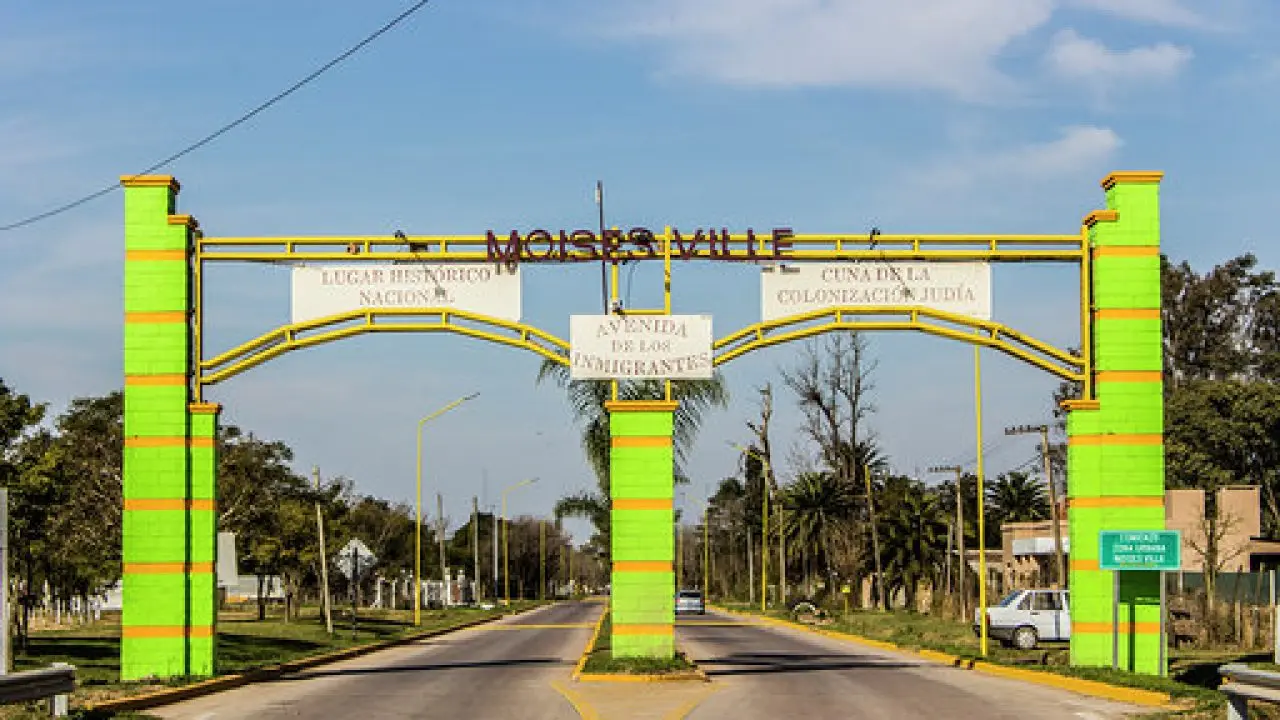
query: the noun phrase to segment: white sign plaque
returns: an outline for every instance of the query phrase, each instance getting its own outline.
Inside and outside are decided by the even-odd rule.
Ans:
[[[785,267],[775,266],[762,269],[762,319],[766,322],[822,309],[843,306],[908,306],[925,307],[989,321],[992,313],[991,271],[989,264],[909,261],[859,261],[846,263],[801,263]]]
[[[632,316],[606,315],[573,315],[570,324],[570,366],[572,379],[708,379],[712,377],[712,321],[710,315]]]
[[[377,558],[367,546],[359,538],[352,538],[337,554],[335,558],[335,566],[350,579],[354,571],[362,577],[377,562]]]
[[[490,316],[517,323],[521,315],[521,287],[519,267],[508,268],[498,264],[468,263],[429,263],[395,264],[302,265],[294,267],[292,277],[292,322],[298,323],[346,312],[391,309],[436,309],[459,310]]]

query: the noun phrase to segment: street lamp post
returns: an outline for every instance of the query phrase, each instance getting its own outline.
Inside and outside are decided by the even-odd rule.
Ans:
[[[509,551],[509,538],[507,512],[507,498],[508,494],[518,488],[537,482],[538,478],[534,477],[519,482],[505,488],[502,492],[503,560],[504,590],[504,604],[510,606]]]
[[[417,428],[417,459],[416,504],[415,553],[414,594],[414,625],[421,625],[421,587],[422,565],[422,488],[423,432],[426,423],[455,408],[465,402],[477,397],[480,393],[473,393],[452,402],[438,410],[420,419]]]

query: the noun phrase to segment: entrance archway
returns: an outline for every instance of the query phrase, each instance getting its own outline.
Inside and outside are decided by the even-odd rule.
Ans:
[[[125,382],[122,679],[214,674],[217,406],[205,401],[204,390],[283,354],[360,334],[387,332],[450,332],[520,348],[571,366],[579,377],[694,377],[753,350],[834,330],[910,330],[992,348],[1081,386],[1081,397],[1067,401],[1072,665],[1109,665],[1112,651],[1112,574],[1098,567],[1098,531],[1163,529],[1164,484],[1158,192],[1161,172],[1116,172],[1103,179],[1107,207],[1085,217],[1077,232],[1055,235],[875,235],[796,235],[781,227],[769,233],[610,231],[512,232],[510,236],[204,237],[193,217],[175,212],[179,184],[170,176],[125,176]],[[676,405],[667,401],[609,403],[613,516],[613,648],[619,654],[670,655],[673,651],[674,583],[672,415]],[[268,262],[325,267],[366,267],[329,288],[368,282],[379,294],[355,297],[325,290],[325,277],[295,278],[294,321],[212,357],[203,348],[205,265],[219,262]],[[1081,352],[1073,354],[982,316],[982,273],[1000,262],[1067,262],[1080,268]],[[519,272],[524,264],[611,262],[615,307],[611,315],[574,317],[589,334],[571,343],[519,320]],[[766,318],[718,339],[711,339],[709,320],[670,314],[672,261],[734,261],[761,263]],[[1160,633],[1158,574],[1129,572],[1119,583],[1120,666],[1139,672],[1159,673]],[[616,307],[619,261],[664,263],[664,307],[639,309]],[[931,273],[958,284],[956,293],[930,279]]]

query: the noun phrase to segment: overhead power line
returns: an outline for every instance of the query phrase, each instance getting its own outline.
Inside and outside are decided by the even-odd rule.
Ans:
[[[395,27],[427,5],[432,0],[418,0],[414,4],[346,50],[293,84],[232,121],[159,161],[136,173],[133,177],[153,172],[199,149],[258,115],[312,82],[332,68],[341,63]],[[12,231],[67,212],[113,192],[121,186],[117,181],[72,201],[18,221],[0,226],[0,232]]]

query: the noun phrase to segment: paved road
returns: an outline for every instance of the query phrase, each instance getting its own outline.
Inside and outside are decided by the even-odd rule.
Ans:
[[[678,644],[710,674],[712,683],[573,683],[569,677],[603,604],[568,602],[480,628],[463,631],[263,683],[151,711],[159,717],[186,720],[313,718],[465,718],[469,720],[690,720],[803,720],[807,718],[996,720],[1032,717],[1045,720],[1112,720],[1144,709],[1088,698],[1063,691],[927,663],[916,658],[738,618],[714,615],[679,619]]]
[[[604,606],[598,603],[568,603],[539,610],[492,624],[314,669],[272,682],[257,684],[151,711],[157,717],[190,720],[309,718],[325,719],[436,718],[559,720],[577,720],[579,715],[552,683],[567,679],[590,635],[591,628]]]
[[[697,626],[698,619],[682,619],[677,638],[686,652],[708,672],[714,686],[720,686],[686,716],[690,720],[729,718],[735,720],[860,718],[905,720],[911,718],[980,720],[1035,718],[1045,720],[1103,720],[1151,710],[1085,697],[1064,691],[933,664],[914,658],[799,631],[764,625]],[[739,622],[743,619],[708,614],[706,620],[713,623]]]

